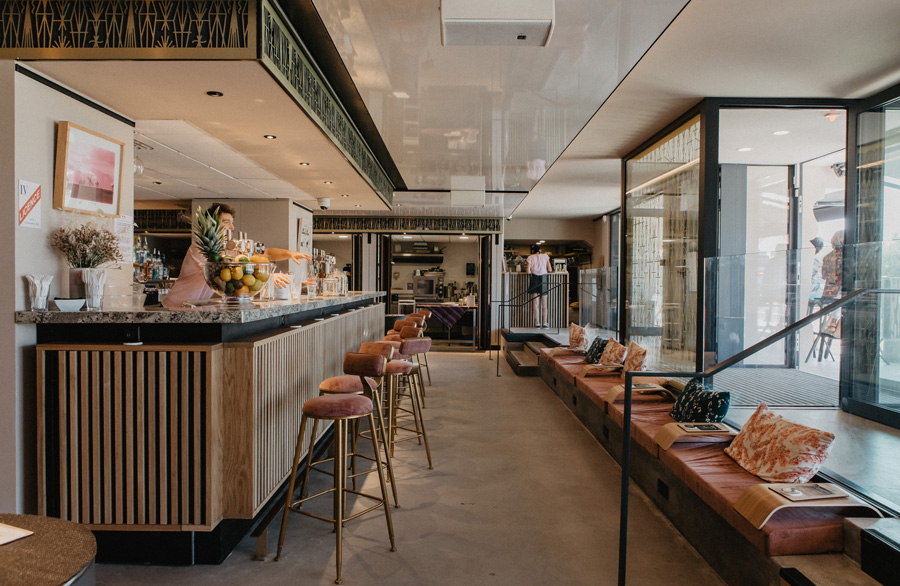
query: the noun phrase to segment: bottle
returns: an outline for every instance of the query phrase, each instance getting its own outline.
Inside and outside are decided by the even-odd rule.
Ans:
[[[164,253],[161,258],[161,279],[166,281],[169,277],[169,270]]]

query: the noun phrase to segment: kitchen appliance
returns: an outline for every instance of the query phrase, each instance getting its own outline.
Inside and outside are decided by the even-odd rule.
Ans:
[[[439,275],[422,275],[413,277],[414,285],[414,296],[417,301],[436,301],[442,298],[444,286],[444,275]]]

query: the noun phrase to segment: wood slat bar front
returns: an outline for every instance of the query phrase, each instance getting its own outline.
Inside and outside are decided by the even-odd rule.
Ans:
[[[224,383],[225,424],[230,433],[225,445],[225,518],[253,518],[286,479],[290,471],[296,439],[300,424],[302,403],[318,394],[318,385],[324,379],[341,374],[344,354],[358,349],[360,342],[381,339],[384,320],[384,306],[380,304],[352,311],[295,329],[265,334],[226,344],[224,360],[233,369],[250,372],[252,376],[228,377]],[[307,430],[302,449],[305,455],[311,444],[311,430]],[[325,425],[317,431],[316,441],[329,429]]]
[[[320,381],[341,373],[344,353],[357,350],[361,342],[381,339],[385,305],[376,303],[295,328],[280,328],[226,343],[127,346],[110,344],[38,344],[39,510],[44,514],[85,524],[95,530],[138,531],[211,531],[223,519],[252,519],[278,490],[289,474],[304,401],[317,395]],[[305,453],[314,442],[308,429],[303,447]],[[328,428],[318,430],[317,440]]]

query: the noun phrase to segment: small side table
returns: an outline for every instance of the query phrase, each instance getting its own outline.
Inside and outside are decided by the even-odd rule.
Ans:
[[[0,514],[0,523],[34,531],[32,535],[0,546],[0,584],[12,586],[58,586],[62,584],[76,586],[91,586],[95,585],[94,562],[96,554],[96,541],[91,531],[79,524],[55,518],[32,515]]]

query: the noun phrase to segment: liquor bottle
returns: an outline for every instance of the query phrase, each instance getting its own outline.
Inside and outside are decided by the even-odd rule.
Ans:
[[[169,270],[164,253],[161,258],[161,279],[166,281],[169,277]]]

